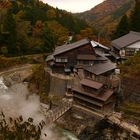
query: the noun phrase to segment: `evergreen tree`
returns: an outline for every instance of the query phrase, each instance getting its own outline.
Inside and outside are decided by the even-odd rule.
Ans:
[[[16,43],[17,39],[16,24],[16,22],[10,10],[7,12],[7,14],[4,24],[4,29],[7,33],[8,31],[7,38],[6,42],[9,54],[14,55],[18,54],[17,53]]]
[[[128,33],[129,33],[129,21],[127,15],[124,15],[121,19],[117,27],[115,32],[114,33],[112,38],[115,39],[120,37]]]
[[[45,23],[43,29],[43,36],[44,44],[45,48],[44,49],[50,52],[52,52],[55,47],[56,41],[56,37],[54,35],[52,30],[50,29],[49,28],[47,23]]]
[[[135,31],[140,32],[140,0],[134,0],[136,1],[135,4],[134,10],[132,11],[131,18],[131,30]]]

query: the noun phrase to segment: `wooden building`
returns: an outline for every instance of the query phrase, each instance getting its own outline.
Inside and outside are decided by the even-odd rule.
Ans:
[[[92,110],[103,111],[109,111],[113,109],[114,108],[115,98],[114,92],[113,89],[109,89],[104,87],[104,84],[100,83],[99,82],[88,79],[82,79],[79,86],[74,86],[72,89],[74,101],[78,104],[83,106]]]
[[[92,65],[96,63],[101,63],[99,62],[104,61],[108,58],[106,58],[98,54],[96,54],[91,42],[89,39],[85,39],[78,41],[74,43],[61,46],[57,47],[56,48],[53,53],[52,55],[48,56],[46,61],[47,61],[48,66],[50,66],[52,70],[52,72],[62,73],[66,73],[73,72],[74,68],[77,64],[84,65]]]
[[[87,66],[83,67],[84,71],[85,78],[88,78],[102,83],[108,86],[108,87],[110,86],[111,88],[112,84],[111,86],[111,81],[113,78],[113,76],[115,72],[116,65],[110,62],[106,62],[104,63],[96,64],[92,66],[86,67]]]
[[[87,107],[87,108],[96,110],[101,111],[106,111],[114,108],[115,102],[115,91],[116,93],[118,86],[119,88],[119,79],[118,79],[114,77],[114,73],[116,66],[116,65],[111,62],[110,61],[104,54],[98,51],[100,50],[101,52],[102,48],[95,47],[95,44],[88,39],[84,39],[74,43],[66,45],[61,46],[56,48],[52,55],[50,55],[47,59],[47,63],[51,68],[53,73],[69,73],[73,72],[75,76],[74,78],[74,82],[71,83],[67,85],[67,95],[72,95],[75,103]],[[106,48],[105,48],[102,49],[108,51],[110,50]]]
[[[103,45],[98,42],[94,41],[91,41],[91,43],[93,47],[94,48],[96,53],[99,54],[103,55],[101,56],[106,56],[106,57],[110,56],[110,52],[109,54],[110,50],[110,48]]]
[[[116,76],[114,74],[114,70],[115,72],[116,65],[111,63],[112,62],[107,61],[107,62],[96,64],[95,64],[91,66],[84,66],[78,67],[77,65],[77,71],[79,79],[80,79],[78,84],[78,79],[76,83],[76,84],[73,85],[72,90],[73,97],[75,102],[79,104],[87,107],[87,108],[96,110],[101,111],[109,111],[114,109],[115,103],[116,94],[120,85],[120,79]]]
[[[134,56],[134,54],[140,51],[140,33],[138,32],[130,31],[129,33],[119,38],[114,40],[111,42],[112,48],[112,50],[110,54],[118,61],[120,60],[127,59],[129,57]]]

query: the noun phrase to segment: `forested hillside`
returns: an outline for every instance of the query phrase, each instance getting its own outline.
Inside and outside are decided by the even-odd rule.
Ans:
[[[128,33],[130,32],[128,31],[133,31],[140,32],[140,25],[139,27],[140,19],[140,0],[136,0],[135,5],[132,11],[131,12],[130,16],[127,16],[126,14],[123,16],[122,17],[116,28],[116,30],[115,28],[112,35],[112,39],[116,39]]]
[[[85,12],[76,14],[76,16],[81,17],[81,19],[86,19],[87,22],[93,26],[94,26],[100,30],[104,30],[110,34],[111,32],[116,26],[121,17],[125,14],[129,14],[132,9],[134,5],[134,0],[105,0],[104,2],[96,6],[90,10]]]
[[[65,43],[69,40],[69,36],[70,34],[74,34],[75,35],[80,33],[80,31],[85,29],[89,26],[82,20],[80,20],[73,16],[72,14],[62,10],[56,8],[56,9],[38,0],[4,0],[0,1],[0,54],[2,54],[6,56],[12,56],[19,55],[36,53],[49,52],[53,50],[55,46],[64,44]]]

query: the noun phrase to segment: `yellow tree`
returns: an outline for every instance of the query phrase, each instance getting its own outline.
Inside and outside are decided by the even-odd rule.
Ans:
[[[85,37],[92,38],[93,32],[92,28],[86,28],[80,31],[80,34],[84,39]]]
[[[43,25],[42,21],[38,20],[39,21],[36,21],[35,27],[33,29],[33,33],[32,33],[34,37],[40,37],[42,35],[42,31]]]
[[[56,13],[54,9],[51,9],[47,11],[47,18],[50,19],[55,19],[56,17]]]
[[[62,45],[69,40],[68,39],[69,34],[68,29],[67,29],[60,24],[56,21],[49,21],[48,23],[47,21],[48,27],[48,28],[52,30],[53,33],[57,40],[57,45]]]

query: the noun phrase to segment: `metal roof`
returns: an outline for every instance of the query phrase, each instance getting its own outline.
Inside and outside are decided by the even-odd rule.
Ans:
[[[110,48],[103,45],[98,42],[92,40],[91,43],[93,47],[100,47],[106,50],[110,50]]]
[[[53,54],[54,56],[60,54],[74,49],[87,44],[90,44],[90,40],[86,38],[87,39],[83,39],[74,43],[69,44],[60,46],[55,48],[55,50]]]
[[[103,84],[92,80],[86,79],[82,79],[80,82],[82,85],[90,87],[90,88],[99,89],[103,86]]]
[[[116,64],[113,63],[108,61],[108,62],[105,63],[95,64],[92,66],[86,66],[88,67],[85,66],[84,68],[85,70],[95,74],[95,75],[99,75],[107,72],[116,68]]]
[[[140,41],[140,32],[138,32],[130,31],[129,33],[119,38],[112,41],[111,44],[112,46],[119,50],[128,46],[139,41]]]

